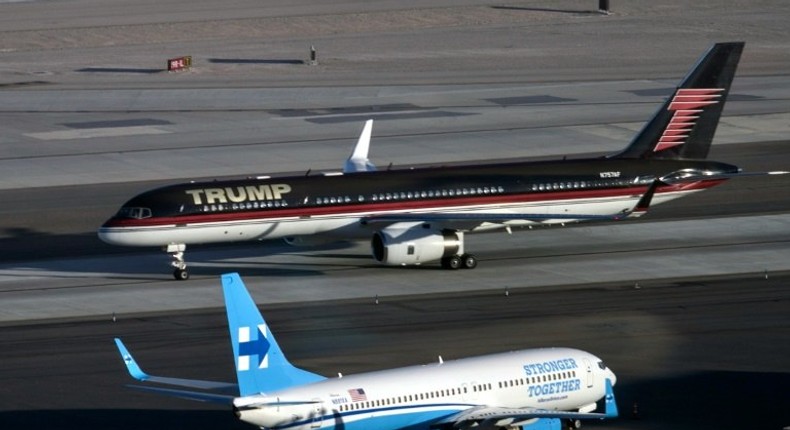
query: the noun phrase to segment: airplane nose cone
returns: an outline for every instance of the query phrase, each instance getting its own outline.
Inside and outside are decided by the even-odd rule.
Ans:
[[[101,241],[111,245],[128,246],[139,245],[133,241],[134,235],[130,234],[122,229],[118,228],[109,227],[105,224],[97,230],[97,235]]]
[[[106,243],[114,245],[117,244],[114,236],[111,232],[110,230],[106,229],[102,227],[98,229],[97,234],[100,240],[101,240]]]

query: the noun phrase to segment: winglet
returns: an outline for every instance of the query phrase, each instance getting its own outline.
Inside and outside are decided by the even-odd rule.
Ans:
[[[611,380],[607,378],[605,381],[605,414],[604,414],[606,418],[614,418],[619,415],[613,390]]]
[[[130,375],[135,379],[141,381],[146,381],[151,377],[143,371],[139,366],[134,358],[119,338],[114,338],[117,347],[124,362]]]
[[[655,179],[651,184],[647,190],[642,196],[630,213],[628,214],[626,218],[634,218],[639,217],[646,214],[651,204],[656,190],[657,190],[658,186],[662,184],[662,181]]]
[[[369,160],[368,155],[372,131],[372,126],[373,120],[369,118],[366,122],[358,140],[351,154],[345,163],[343,171],[347,173],[376,171],[376,167]]]

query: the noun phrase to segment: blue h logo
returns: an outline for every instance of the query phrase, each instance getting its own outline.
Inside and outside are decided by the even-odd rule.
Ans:
[[[256,339],[251,339],[250,332],[252,327],[239,327],[238,332],[238,349],[237,353],[238,357],[237,370],[242,371],[250,370],[250,360],[251,356],[258,356],[257,368],[264,368],[268,367],[268,363],[267,354],[271,345],[266,338],[266,326],[262,324],[257,327]]]

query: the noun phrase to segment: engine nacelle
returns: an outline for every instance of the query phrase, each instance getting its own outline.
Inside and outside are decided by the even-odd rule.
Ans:
[[[372,252],[374,259],[386,265],[416,265],[438,261],[445,257],[449,257],[463,252],[463,240],[461,235],[455,231],[431,229],[422,224],[406,226],[399,226],[395,224],[375,233],[372,238],[371,243]]]
[[[323,406],[300,402],[291,403],[283,399],[282,404],[279,399],[253,396],[237,398],[233,400],[233,412],[240,420],[263,428],[289,427],[296,429],[308,428],[312,421],[321,417],[323,413]],[[301,422],[305,425],[294,425]],[[316,422],[320,424],[320,419]]]

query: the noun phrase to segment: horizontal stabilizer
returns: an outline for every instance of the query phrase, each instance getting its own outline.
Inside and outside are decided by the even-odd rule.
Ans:
[[[143,371],[134,358],[119,338],[115,338],[116,345],[125,364],[130,375],[135,379],[142,382],[151,382],[182,387],[195,388],[209,390],[222,390],[230,392],[236,392],[238,386],[232,383],[198,380],[176,378],[155,376],[149,375]]]
[[[158,387],[154,387],[134,385],[127,385],[127,387],[140,391],[155,393],[183,399],[220,404],[231,405],[233,404],[234,396],[192,391],[171,389]]]
[[[705,181],[714,180],[724,180],[734,178],[757,176],[774,176],[790,174],[788,171],[768,171],[764,172],[746,172],[726,173],[708,174],[696,172],[684,172],[674,173],[661,178],[661,182],[668,184],[687,183],[705,180]]]

